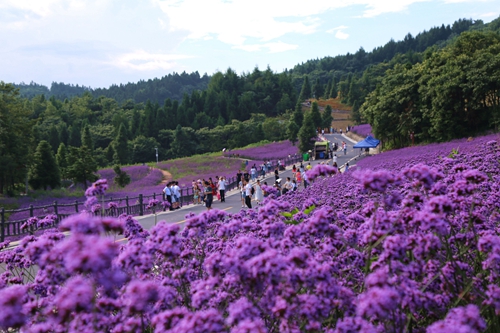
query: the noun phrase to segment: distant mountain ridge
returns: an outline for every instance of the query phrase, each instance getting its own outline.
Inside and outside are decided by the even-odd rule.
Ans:
[[[33,82],[28,84],[22,83],[13,85],[20,90],[21,97],[31,98],[43,94],[47,98],[53,97],[62,100],[76,96],[81,96],[86,92],[90,92],[95,97],[103,96],[114,99],[121,104],[130,99],[137,103],[144,103],[148,100],[162,104],[168,99],[180,101],[185,93],[189,95],[195,90],[206,90],[210,77],[205,73],[202,77],[197,71],[189,74],[185,72],[168,74],[160,78],[156,78],[147,80],[141,80],[135,83],[129,83],[117,85],[113,85],[108,88],[93,88],[84,86],[53,82],[50,88]]]

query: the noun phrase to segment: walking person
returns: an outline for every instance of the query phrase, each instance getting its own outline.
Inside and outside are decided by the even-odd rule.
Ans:
[[[220,195],[220,200],[221,202],[225,202],[225,193],[226,181],[224,176],[222,176],[219,180],[218,186]]]
[[[245,181],[246,185],[245,186],[245,202],[247,207],[251,209],[252,207],[251,203],[252,193],[252,188],[253,188],[249,181]]]
[[[197,183],[195,183],[193,189],[193,200],[194,204],[200,204],[200,192],[201,192],[199,187]]]
[[[213,200],[213,196],[212,187],[209,181],[205,181],[205,186],[204,190],[205,198],[205,205],[208,211],[209,209],[210,211],[212,204]]]
[[[238,187],[240,191],[241,201],[241,208],[244,208],[245,206],[245,192],[244,183],[245,181],[243,177],[242,180],[240,180]]]
[[[168,182],[163,190],[166,200],[169,204],[169,210],[171,211],[173,210],[172,203],[172,194],[170,186],[171,186],[171,182]],[[163,210],[166,210],[166,206],[165,209]]]
[[[255,198],[258,203],[262,202],[262,201],[264,198],[264,196],[260,181],[261,180],[257,180],[257,182],[255,186]]]

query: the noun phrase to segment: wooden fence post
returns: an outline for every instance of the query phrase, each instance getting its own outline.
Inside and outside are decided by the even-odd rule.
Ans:
[[[29,207],[30,211],[30,217],[33,217],[34,215],[34,211],[33,210],[34,208],[32,204],[31,203]]]
[[[58,217],[58,208],[57,201],[54,201],[54,212],[57,217]]]
[[[79,211],[78,206],[78,202],[79,201],[75,200],[75,213],[78,213]]]
[[[127,195],[125,199],[126,201],[127,215],[130,215],[129,201],[129,197]]]
[[[1,230],[0,237],[0,241],[3,242],[4,242],[5,238],[5,211],[4,207],[2,207],[0,212],[1,218],[1,224],[0,228]]]
[[[139,216],[143,216],[143,195],[141,194],[139,194]]]

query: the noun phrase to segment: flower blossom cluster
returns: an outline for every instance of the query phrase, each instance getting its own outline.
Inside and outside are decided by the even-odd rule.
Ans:
[[[130,215],[112,219],[79,214],[62,221],[60,230],[49,230],[39,237],[27,236],[16,249],[0,251],[0,263],[6,270],[0,277],[0,329],[33,332],[228,332],[321,332],[332,333],[355,332],[498,332],[500,307],[500,151],[497,138],[488,138],[489,144],[475,146],[451,157],[435,154],[433,158],[405,159],[403,150],[392,161],[381,153],[381,162],[371,158],[372,165],[386,164],[393,167],[369,169],[327,177],[319,177],[305,189],[286,196],[266,198],[259,208],[232,214],[213,209],[197,215],[187,214],[185,227],[162,221],[147,232]],[[109,231],[124,234],[129,240],[121,246],[108,236]],[[68,238],[59,231],[70,230]]]

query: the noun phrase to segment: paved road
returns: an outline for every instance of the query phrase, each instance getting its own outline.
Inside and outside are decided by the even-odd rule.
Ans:
[[[342,169],[346,162],[348,161],[351,169],[359,158],[359,151],[352,148],[355,142],[344,135],[338,134],[325,134],[324,138],[331,142],[337,142],[340,148],[342,140],[346,142],[348,147],[346,156],[343,151],[334,152],[338,156],[337,163]],[[207,210],[203,205],[187,205],[176,211],[159,212],[156,217],[157,222],[164,220],[170,223],[184,224],[186,220],[185,216],[191,212],[198,214]],[[226,202],[222,202],[215,200],[212,206],[213,209],[218,209],[226,211],[230,213],[236,213],[243,209],[240,196],[239,190],[233,190],[226,194]],[[154,215],[141,216],[136,218],[144,228],[149,229],[154,225],[155,221]],[[292,176],[291,165],[284,170],[280,172],[280,178],[285,179]],[[274,184],[274,174],[269,174],[262,182],[267,182],[269,186]],[[310,161],[312,166],[325,161],[325,160]],[[253,208],[259,207],[256,202],[252,201]],[[332,165],[332,161],[328,160],[328,164]]]

